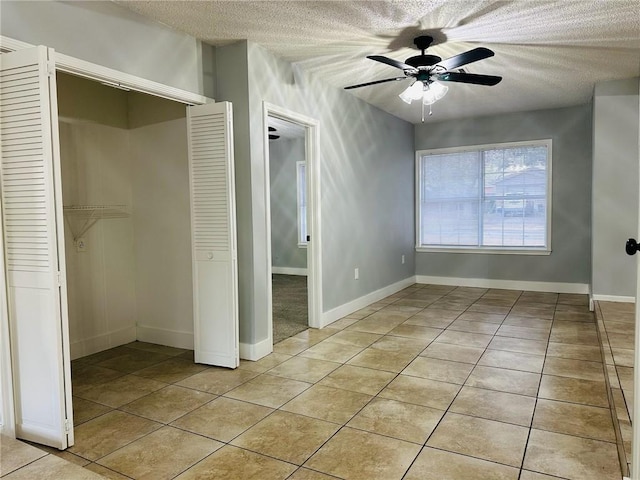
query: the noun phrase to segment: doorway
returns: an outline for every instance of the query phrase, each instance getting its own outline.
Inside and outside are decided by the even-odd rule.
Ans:
[[[318,124],[315,120],[265,102],[263,110],[264,114],[265,158],[266,171],[265,184],[267,212],[268,272],[269,337],[273,344],[310,327],[322,328],[321,311],[322,298],[321,285],[321,250],[319,186]]]

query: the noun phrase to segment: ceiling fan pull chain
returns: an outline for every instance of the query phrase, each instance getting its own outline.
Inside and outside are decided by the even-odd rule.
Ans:
[[[423,101],[422,103],[421,101],[422,117],[422,122],[423,124],[425,120],[424,109],[425,111],[424,105]]]
[[[432,104],[430,104],[429,107],[429,116],[432,116]]]

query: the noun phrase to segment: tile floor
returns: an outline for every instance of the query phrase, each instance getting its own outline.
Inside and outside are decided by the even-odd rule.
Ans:
[[[76,445],[63,453],[66,459],[109,478],[159,479],[318,480],[328,479],[483,480],[621,480],[621,475],[594,316],[587,310],[587,296],[428,285],[415,285],[319,330],[307,330],[276,345],[272,354],[257,362],[242,362],[238,369],[230,370],[194,365],[191,352],[138,342],[73,361],[74,406]],[[8,475],[18,477],[29,465]]]

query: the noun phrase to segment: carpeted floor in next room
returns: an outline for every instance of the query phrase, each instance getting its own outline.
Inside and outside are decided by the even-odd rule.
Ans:
[[[275,344],[307,329],[308,323],[307,277],[303,276],[275,274],[272,277],[273,344]]]

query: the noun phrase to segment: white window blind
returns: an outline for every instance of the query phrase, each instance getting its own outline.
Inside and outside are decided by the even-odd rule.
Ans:
[[[450,149],[433,151],[419,151],[417,157],[418,169],[417,247],[427,249],[451,248],[458,249],[518,250],[549,251],[551,144],[549,140],[524,143]]]

